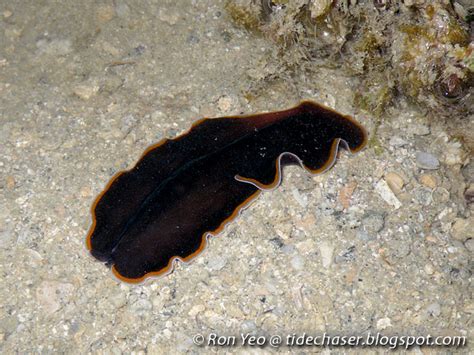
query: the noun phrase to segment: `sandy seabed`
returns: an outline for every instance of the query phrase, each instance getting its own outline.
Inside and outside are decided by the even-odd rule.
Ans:
[[[314,177],[295,165],[284,170],[284,181],[278,189],[264,193],[216,238],[212,238],[206,251],[189,264],[180,264],[172,274],[134,286],[115,279],[109,269],[89,255],[84,241],[91,222],[90,204],[115,172],[132,167],[148,145],[187,130],[195,119],[284,109],[309,98],[354,116],[371,132],[376,120],[352,105],[354,80],[335,70],[321,69],[318,78],[285,85],[269,85],[250,102],[243,94],[249,84],[248,70],[256,70],[270,43],[233,26],[220,1],[151,1],[146,3],[77,1],[0,3],[0,352],[5,353],[195,353],[300,352],[357,353],[358,348],[282,347],[198,346],[200,334],[205,346],[212,334],[240,339],[242,334],[269,339],[275,335],[360,335],[365,334],[471,336],[474,307],[472,293],[473,216],[462,194],[473,178],[472,167],[461,169],[462,143],[452,141],[441,122],[431,120],[423,111],[405,104],[380,126],[377,135],[383,149],[379,154],[369,147],[355,156],[342,152],[332,171]],[[432,354],[440,349],[414,347],[414,353]],[[473,352],[470,342],[464,347],[450,350],[463,353]]]

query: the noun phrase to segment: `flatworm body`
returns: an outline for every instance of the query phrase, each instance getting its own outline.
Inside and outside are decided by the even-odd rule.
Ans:
[[[283,111],[237,117],[227,117],[201,120],[195,123],[189,131],[171,140],[165,140],[147,149],[133,169],[117,174],[97,198],[92,208],[93,222],[87,238],[87,246],[94,257],[109,264],[117,277],[128,282],[139,282],[149,277],[171,272],[176,259],[187,261],[193,258],[204,249],[208,235],[215,235],[263,190],[277,187],[281,178],[281,166],[297,162],[312,173],[320,173],[333,166],[340,142],[353,153],[363,148],[367,141],[367,134],[363,127],[351,118],[315,103],[307,101],[293,108]]]

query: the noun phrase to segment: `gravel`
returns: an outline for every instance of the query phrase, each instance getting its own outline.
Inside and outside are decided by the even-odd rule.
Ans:
[[[424,169],[431,170],[435,170],[439,168],[439,162],[438,158],[434,155],[430,153],[424,152],[417,152],[416,155],[416,163],[419,168]]]

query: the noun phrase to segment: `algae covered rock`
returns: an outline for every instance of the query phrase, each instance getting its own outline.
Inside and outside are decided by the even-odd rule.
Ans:
[[[260,33],[275,44],[276,55],[272,57],[278,70],[267,77],[272,79],[289,71],[303,69],[311,71],[321,66],[336,66],[346,71],[348,75],[360,77],[360,86],[354,96],[355,103],[379,116],[393,101],[394,96],[401,95],[410,101],[440,114],[450,115],[454,112],[465,115],[473,112],[474,108],[472,83],[474,79],[474,45],[472,41],[472,29],[469,25],[474,8],[468,1],[382,0],[297,0],[291,1],[277,0],[228,0],[227,10],[236,24]]]

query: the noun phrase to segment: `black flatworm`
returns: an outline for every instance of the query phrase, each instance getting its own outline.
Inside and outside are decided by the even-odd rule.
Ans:
[[[281,179],[281,166],[297,163],[312,173],[320,173],[333,166],[340,143],[352,152],[357,152],[365,146],[368,137],[364,128],[349,116],[343,115],[313,102],[306,101],[293,108],[282,111],[245,116],[204,119],[196,122],[188,132],[170,140],[164,140],[148,148],[135,166],[130,170],[117,174],[97,198],[92,208],[93,222],[87,238],[87,246],[94,257],[111,265],[114,274],[122,280],[129,282],[139,282],[150,276],[160,275],[172,271],[175,260],[188,261],[204,250],[208,235],[215,235],[262,191],[278,186]]]

